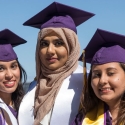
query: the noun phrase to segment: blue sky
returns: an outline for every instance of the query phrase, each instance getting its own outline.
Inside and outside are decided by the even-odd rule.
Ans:
[[[35,51],[37,39],[37,35],[39,31],[39,29],[34,28],[22,25],[24,22],[34,15],[39,12],[54,1],[52,0],[0,0],[0,30],[7,28],[11,30],[15,33],[27,40],[27,43],[14,48],[18,56],[20,62],[26,71],[28,75],[28,81],[32,81],[34,79],[35,75]],[[87,44],[93,35],[97,28],[98,28],[125,35],[125,0],[74,0],[55,0],[58,2],[72,6],[95,14],[95,16],[89,19],[89,20],[77,27],[77,30],[81,48],[81,52],[83,51],[82,50]]]

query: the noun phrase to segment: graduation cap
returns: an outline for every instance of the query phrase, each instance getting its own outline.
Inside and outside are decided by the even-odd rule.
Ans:
[[[91,63],[92,65],[95,64],[102,64],[112,62],[118,62],[125,63],[125,36],[123,35],[118,34],[111,32],[100,29],[97,29],[94,35],[90,41],[85,49],[85,59],[87,63]],[[82,60],[82,56],[81,55],[80,60]]]
[[[17,56],[13,49],[13,47],[18,45],[26,43],[28,41],[26,41],[14,33],[8,29],[3,29],[5,30],[0,31],[0,61],[9,61],[17,59]]]
[[[98,64],[96,65],[103,64],[111,62],[118,62],[125,63],[125,36],[123,35],[118,34],[111,32],[100,29],[97,29],[95,33],[90,41],[86,47],[83,51],[83,54],[80,56],[79,61],[83,61],[84,62],[83,65],[84,81],[84,90],[87,86],[87,75],[86,66],[86,62],[92,64],[90,65]]]
[[[72,30],[77,33],[76,26],[80,26],[79,25],[87,20],[93,16],[94,16],[94,14],[89,12],[87,12],[83,10],[78,9],[73,7],[56,2],[54,2],[40,12],[31,18],[22,25],[24,25],[33,27],[41,29],[49,27],[61,27],[68,28]]]

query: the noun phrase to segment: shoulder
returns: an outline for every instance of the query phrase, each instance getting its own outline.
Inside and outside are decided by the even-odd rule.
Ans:
[[[4,108],[0,107],[0,125],[3,125],[7,123],[8,125],[12,125],[13,124],[11,120],[11,115],[10,117],[8,113]]]
[[[74,82],[75,79],[75,83],[77,81],[82,81],[83,79],[83,67],[79,65],[78,65],[76,69],[70,76],[70,81],[72,78]]]
[[[0,125],[1,125],[5,124],[2,122],[5,122],[4,113],[2,108],[0,106]]]
[[[83,73],[83,66],[79,65],[78,65],[76,70],[74,71],[77,72],[75,71]],[[87,73],[88,75],[89,71],[87,68]]]
[[[31,82],[28,89],[28,92],[31,91],[35,86],[36,88],[37,80],[36,82],[35,80]]]
[[[27,102],[28,104],[27,99],[30,98],[32,95],[32,99],[30,100],[34,100],[35,93],[36,89],[37,82],[36,81],[32,81],[29,85],[29,87],[22,101],[23,102]]]
[[[77,74],[77,76],[82,77],[83,77],[83,66],[79,65],[78,65],[76,69],[73,73],[73,74]],[[90,71],[88,69],[86,70],[87,72],[87,76],[88,76]],[[78,75],[78,74],[79,74],[80,75]]]
[[[4,113],[3,112],[2,108],[0,106],[0,117],[2,114],[2,117]]]
[[[77,114],[75,118],[71,124],[72,125],[82,125],[83,118],[83,114],[82,113],[78,113],[80,114]]]
[[[75,73],[83,73],[83,67],[80,65],[79,64],[74,72]]]

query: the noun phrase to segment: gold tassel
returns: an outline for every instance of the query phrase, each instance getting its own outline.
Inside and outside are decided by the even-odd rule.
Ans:
[[[85,89],[85,87],[87,84],[87,72],[86,68],[87,70],[86,65],[85,55],[85,51],[84,49],[82,55],[83,69],[83,89]],[[83,106],[82,107],[82,102],[80,102],[79,109],[80,112],[81,110]],[[83,95],[81,95],[81,98],[83,98]]]
[[[83,50],[83,54],[82,58],[83,64],[83,79],[84,77],[83,84],[84,85],[83,88],[87,83],[87,70],[86,65],[85,54],[85,50]]]

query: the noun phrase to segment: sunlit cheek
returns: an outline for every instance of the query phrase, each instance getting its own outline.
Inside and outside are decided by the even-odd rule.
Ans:
[[[2,81],[5,77],[5,73],[0,73],[0,81]]]
[[[116,78],[111,79],[108,81],[114,85],[117,85],[121,83],[123,81],[118,77]]]

